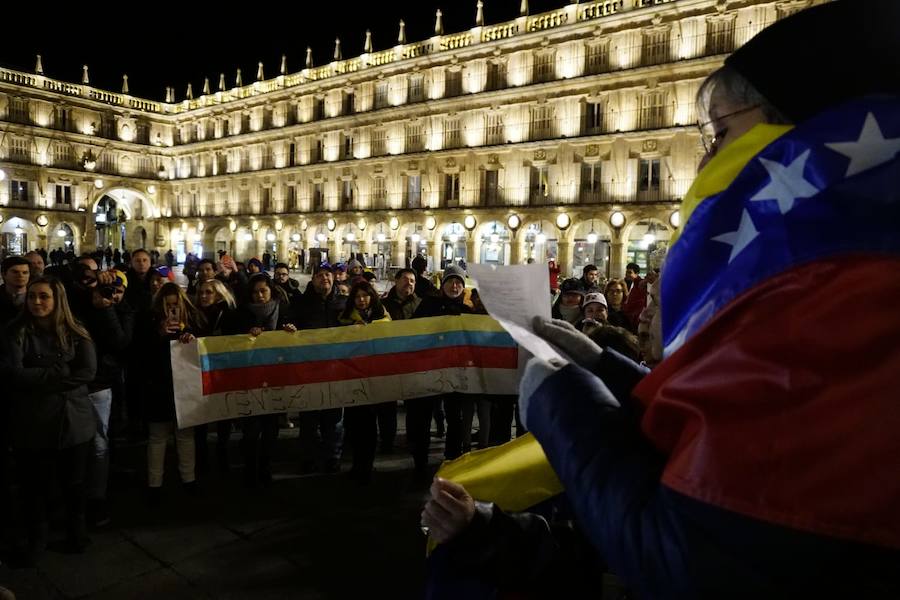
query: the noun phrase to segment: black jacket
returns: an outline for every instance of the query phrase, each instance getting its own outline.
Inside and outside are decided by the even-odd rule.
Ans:
[[[473,314],[472,308],[463,302],[464,296],[462,295],[456,299],[451,299],[443,294],[439,296],[424,297],[413,315],[413,318],[418,318],[451,315]]]
[[[14,306],[12,298],[7,292],[4,284],[0,286],[0,327],[4,327],[16,318],[20,313],[23,307],[19,306]]]
[[[123,301],[116,305],[101,309],[94,308],[81,318],[81,322],[85,325],[95,343],[97,362],[97,371],[95,379],[88,388],[93,391],[110,388],[122,381],[126,353],[132,341],[135,313],[129,304]]]
[[[385,308],[392,320],[402,320],[412,318],[421,303],[421,299],[414,293],[409,296],[404,300],[401,300],[397,294],[395,287],[392,287],[382,302]]]
[[[315,329],[340,326],[339,318],[346,304],[346,297],[337,296],[334,286],[326,298],[321,297],[310,284],[302,295],[295,298],[293,303],[294,323],[298,329]]]

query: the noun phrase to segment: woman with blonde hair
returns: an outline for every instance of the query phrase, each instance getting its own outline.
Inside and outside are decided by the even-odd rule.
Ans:
[[[178,457],[179,474],[188,493],[196,493],[194,432],[192,428],[178,429],[176,419],[171,363],[170,342],[176,340],[188,344],[207,324],[202,312],[193,305],[180,286],[169,281],[154,296],[151,310],[155,336],[149,357],[147,405],[144,412],[148,421],[149,437],[147,450],[148,472],[148,499],[152,505],[160,504],[167,441],[174,433]]]
[[[0,375],[7,386],[11,415],[10,424],[11,444],[22,473],[28,529],[28,547],[23,559],[32,565],[46,547],[49,533],[47,506],[56,475],[65,498],[67,519],[67,550],[82,553],[88,542],[85,517],[85,477],[96,425],[87,385],[96,375],[96,357],[94,345],[87,331],[72,315],[63,285],[55,279],[38,278],[27,285],[24,311],[5,329],[0,356]]]
[[[197,337],[225,335],[232,329],[236,304],[233,294],[227,285],[218,279],[213,278],[198,282],[196,296],[196,305],[205,317],[205,326],[197,333]],[[228,454],[227,450],[234,420],[228,419],[216,422],[217,440],[216,454],[218,470],[224,472],[229,469]],[[197,471],[202,473],[208,465],[207,437],[209,428],[208,424],[195,426],[196,460]]]

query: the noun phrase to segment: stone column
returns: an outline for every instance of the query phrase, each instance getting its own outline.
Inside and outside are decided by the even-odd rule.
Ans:
[[[624,276],[626,259],[626,252],[627,248],[626,244],[620,240],[613,240],[610,244],[610,277],[613,278],[620,279]]]
[[[516,265],[522,262],[521,255],[522,257],[522,239],[524,239],[524,235],[521,235],[517,232],[509,242],[510,248],[510,265]]]
[[[560,269],[560,277],[563,279],[571,277],[570,271],[574,258],[574,248],[573,244],[566,240],[558,240],[558,265]]]
[[[435,240],[433,239],[427,241],[427,255],[431,257],[434,266],[434,270],[437,271],[441,269],[441,265],[442,257],[441,252],[442,244],[439,239]]]

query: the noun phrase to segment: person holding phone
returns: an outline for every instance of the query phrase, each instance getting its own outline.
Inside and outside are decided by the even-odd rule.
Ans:
[[[192,494],[196,493],[195,455],[194,434],[192,428],[178,429],[176,419],[170,349],[170,342],[177,339],[182,343],[188,343],[194,339],[194,335],[205,327],[205,319],[202,312],[195,307],[178,284],[170,282],[163,285],[154,297],[151,310],[155,327],[155,339],[147,355],[149,362],[144,383],[147,388],[145,412],[148,422],[149,439],[147,449],[148,499],[152,506],[161,503],[165,456],[167,443],[174,433],[178,458],[179,472],[186,491]]]

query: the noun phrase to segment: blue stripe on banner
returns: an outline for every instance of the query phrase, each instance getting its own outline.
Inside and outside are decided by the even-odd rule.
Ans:
[[[288,364],[314,361],[348,359],[356,357],[408,352],[420,350],[458,346],[514,347],[516,345],[507,332],[452,331],[444,333],[393,337],[353,342],[272,348],[256,350],[251,349],[234,352],[201,355],[201,367],[203,372],[228,369],[280,364]]]

